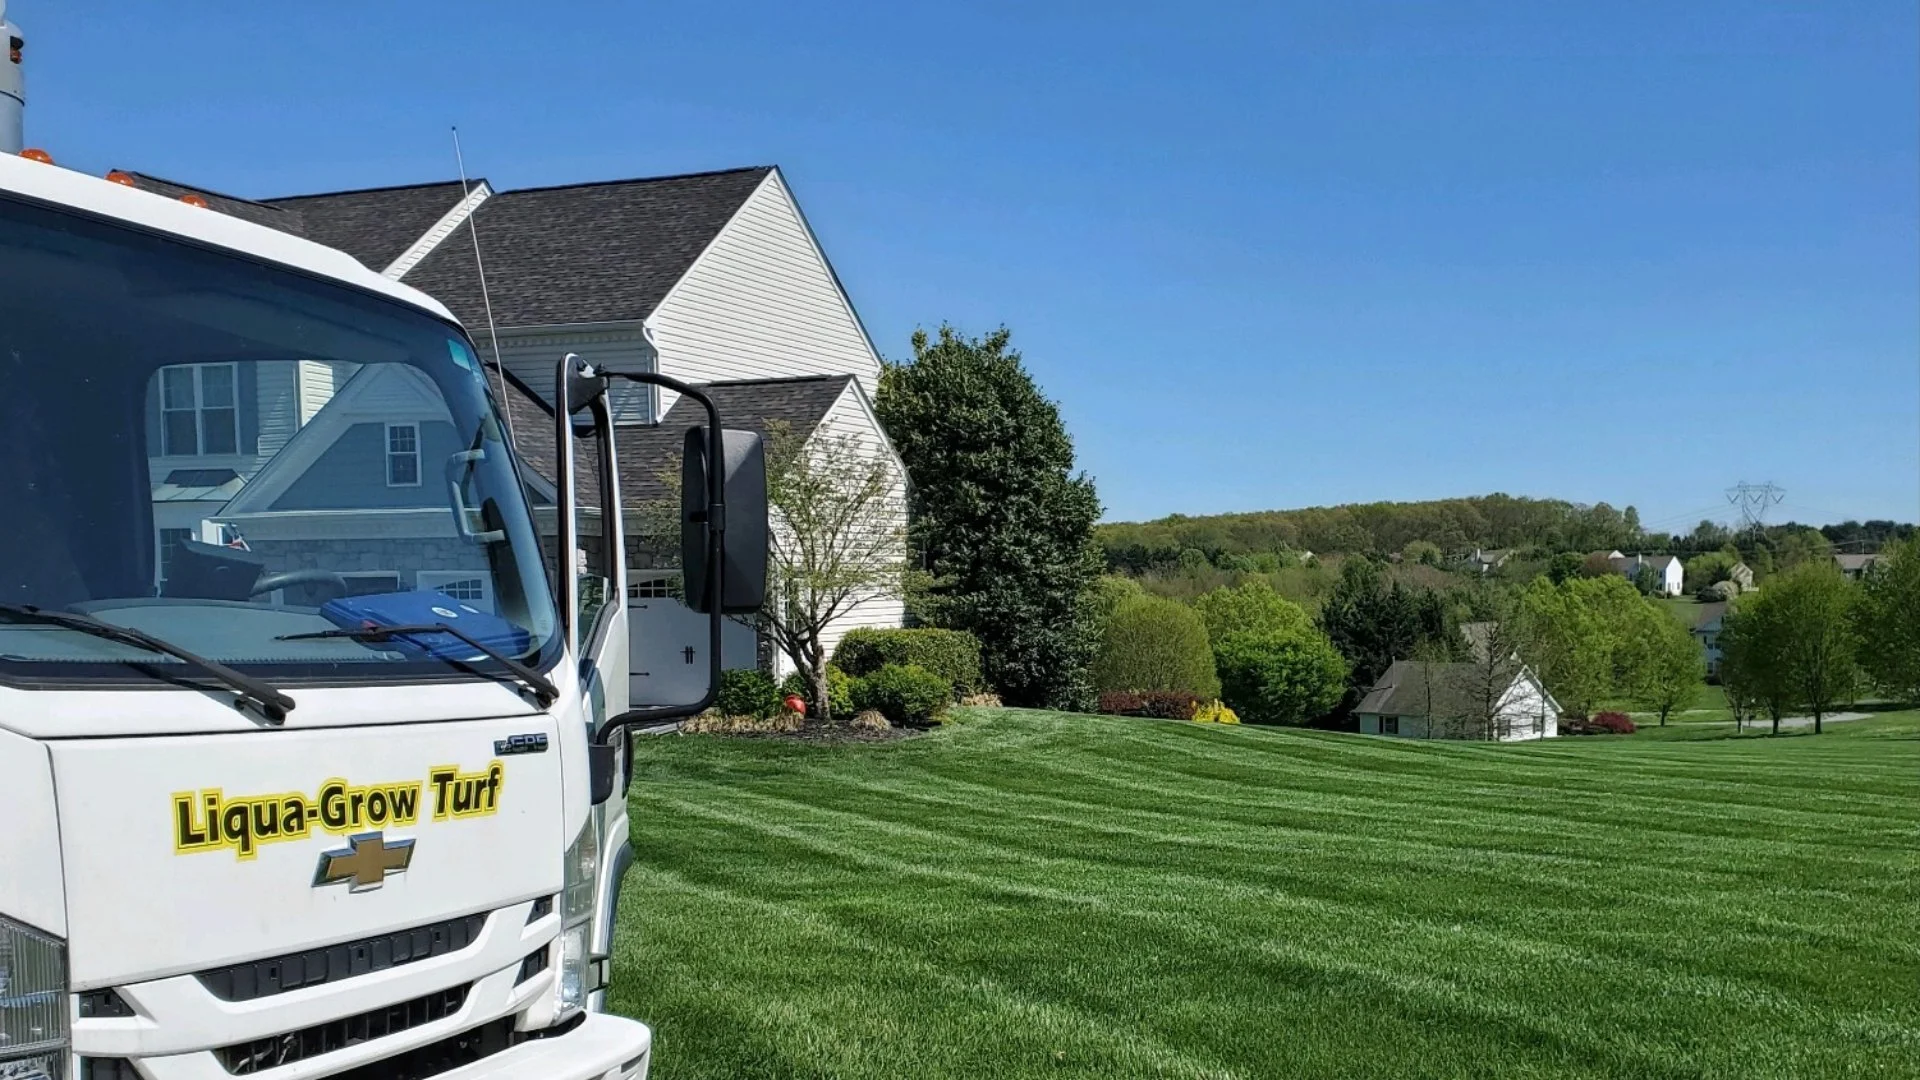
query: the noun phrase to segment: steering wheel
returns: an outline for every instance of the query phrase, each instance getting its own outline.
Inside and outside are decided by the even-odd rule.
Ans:
[[[337,572],[315,569],[307,569],[267,575],[257,580],[251,588],[249,596],[256,596],[292,586],[311,584],[324,584],[332,587],[338,596],[346,596],[350,588],[343,576]]]

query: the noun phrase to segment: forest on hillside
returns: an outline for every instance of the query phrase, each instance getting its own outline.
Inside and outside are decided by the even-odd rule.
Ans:
[[[1851,522],[1815,528],[1791,523],[1738,532],[1708,520],[1683,535],[1644,530],[1636,508],[1494,494],[1422,502],[1385,502],[1200,516],[1174,515],[1146,522],[1103,523],[1096,528],[1096,540],[1111,571],[1138,575],[1213,567],[1225,570],[1274,570],[1297,562],[1301,553],[1400,556],[1413,549],[1421,562],[1452,562],[1477,550],[1506,549],[1528,558],[1614,549],[1687,555],[1732,548],[1766,551],[1785,545],[1822,543],[1836,550],[1863,552],[1914,534],[1914,525],[1887,521]]]

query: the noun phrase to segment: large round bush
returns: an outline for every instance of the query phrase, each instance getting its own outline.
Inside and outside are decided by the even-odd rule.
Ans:
[[[1216,649],[1223,699],[1243,720],[1271,724],[1301,724],[1327,713],[1342,699],[1349,667],[1324,633],[1311,627],[1229,634]]]
[[[963,631],[933,628],[862,628],[849,631],[836,646],[833,655],[833,664],[853,677],[864,677],[889,664],[916,666],[948,679],[954,698],[973,693],[983,688],[980,642],[971,634]]]
[[[857,712],[878,711],[894,724],[926,724],[940,719],[951,701],[952,685],[945,677],[913,665],[888,664],[852,683],[850,697]]]
[[[1199,614],[1180,602],[1148,595],[1123,598],[1107,622],[1094,667],[1095,688],[1102,691],[1186,691],[1206,700],[1218,696],[1219,687],[1206,628]]]

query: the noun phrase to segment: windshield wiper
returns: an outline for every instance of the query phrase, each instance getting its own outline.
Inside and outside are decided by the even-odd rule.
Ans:
[[[296,704],[292,698],[274,687],[223,664],[141,630],[109,622],[87,614],[47,610],[33,605],[0,604],[0,615],[23,621],[58,626],[170,656],[222,682],[241,696],[256,703],[270,723],[283,723],[286,715]]]
[[[546,708],[561,696],[558,688],[540,672],[510,657],[461,630],[444,623],[392,626],[369,626],[358,628],[339,628],[277,636],[276,640],[287,641],[346,638],[364,642],[384,642],[395,636],[415,637],[432,634],[445,634],[461,641],[502,666],[514,677],[533,691],[541,708]],[[434,652],[437,657],[473,667],[472,662]],[[483,674],[490,674],[483,669],[474,667]]]

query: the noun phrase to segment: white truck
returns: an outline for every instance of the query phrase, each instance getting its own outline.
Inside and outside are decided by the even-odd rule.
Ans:
[[[631,858],[625,804],[630,725],[691,714],[707,703],[628,710],[624,543],[617,491],[606,373],[556,356],[558,498],[535,506],[482,357],[445,307],[335,251],[207,209],[6,152],[0,155],[0,822],[0,1080],[636,1078],[648,1073],[652,1036],[643,1024],[602,1013],[619,881]],[[709,402],[709,425],[688,431],[682,542],[689,605],[709,614],[716,647],[723,612],[756,608],[764,588],[766,498],[757,438],[722,430]],[[275,481],[291,492],[240,535],[218,509],[237,487]],[[337,422],[339,403],[373,397],[414,418],[408,423]],[[7,23],[12,69],[0,99],[19,101],[19,32]],[[576,456],[591,441],[590,492],[575,492]],[[299,521],[296,540],[272,540],[273,514]],[[434,571],[368,573],[411,560]]]

